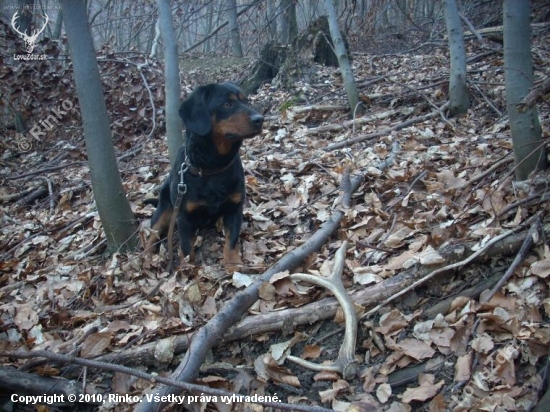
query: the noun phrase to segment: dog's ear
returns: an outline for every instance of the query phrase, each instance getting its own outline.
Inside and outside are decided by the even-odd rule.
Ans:
[[[188,98],[182,102],[179,111],[180,116],[185,124],[187,133],[191,133],[203,136],[211,132],[212,124],[209,110],[206,102],[208,98],[209,88],[208,86],[201,86],[196,88]]]

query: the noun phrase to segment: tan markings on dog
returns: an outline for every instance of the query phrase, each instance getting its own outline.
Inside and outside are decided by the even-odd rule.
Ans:
[[[239,254],[238,247],[238,242],[232,250],[230,243],[230,239],[231,235],[230,231],[226,230],[225,237],[224,253],[224,257],[223,261],[225,268],[228,273],[232,273],[239,269],[240,266],[242,266],[242,261]]]
[[[242,202],[243,198],[243,194],[240,192],[237,192],[233,193],[228,196],[228,200],[232,203],[238,204]]]
[[[231,141],[225,138],[226,131],[222,122],[217,122],[215,115],[212,118],[212,123],[213,127],[212,132],[212,137],[218,153],[223,156],[229,153],[234,142]]]
[[[206,204],[204,201],[200,202],[197,202],[187,201],[185,205],[185,209],[187,213],[191,213],[207,205]]]
[[[152,232],[149,238],[145,247],[145,251],[148,252],[154,250],[156,250],[159,242],[161,240],[166,236],[168,231],[173,210],[172,208],[165,210],[151,229]]]
[[[194,264],[196,255],[195,254],[195,247],[196,235],[193,235],[190,239],[191,249],[188,260],[189,264]],[[179,253],[180,265],[184,263],[186,255],[185,254],[181,248],[180,247]]]
[[[225,155],[229,153],[234,142],[234,140],[229,140],[224,137],[228,134],[233,134],[237,136],[249,136],[255,132],[259,133],[250,122],[250,116],[244,112],[240,112],[231,116],[230,118],[218,121],[216,120],[215,116],[212,117],[213,131],[213,139],[216,146],[217,150],[220,155]]]

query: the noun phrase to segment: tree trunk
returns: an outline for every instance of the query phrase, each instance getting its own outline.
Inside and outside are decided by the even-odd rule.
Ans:
[[[289,16],[291,4],[292,0],[280,0],[280,25],[279,23],[280,32],[279,39],[282,44],[289,44],[292,39],[289,36]]]
[[[170,6],[170,0],[157,0],[157,4],[159,15],[161,33],[164,46],[165,72],[165,101],[167,143],[170,161],[173,166],[179,150],[183,144],[182,125],[179,114],[180,98],[181,89],[180,84],[177,43]]]
[[[450,115],[453,117],[467,112],[469,105],[469,97],[467,88],[466,77],[467,73],[466,68],[466,53],[464,43],[463,33],[461,25],[461,21],[456,0],[444,0],[443,5],[448,37],[450,53],[450,76],[449,83]]]
[[[266,18],[269,36],[269,40],[274,40],[277,36],[277,27],[276,10],[276,6],[275,4],[276,0],[267,0],[266,12],[267,12]]]
[[[530,1],[526,0],[505,0],[503,6],[503,27],[505,76],[507,107],[516,164],[516,179],[520,181],[527,179],[532,171],[547,169],[546,153],[542,144],[540,126],[536,106],[522,113],[518,112],[517,106],[533,85],[533,69],[531,52]]]
[[[32,24],[33,16],[35,11],[34,6],[34,0],[19,0],[18,3],[19,18],[17,23],[19,31],[28,35],[31,36],[32,32],[31,28]]]
[[[55,40],[59,40],[61,36],[62,27],[63,19],[62,9],[60,9],[57,15],[57,17],[55,23],[54,30],[52,34],[52,39]]]
[[[232,54],[236,57],[243,57],[243,53],[242,49],[240,36],[237,19],[237,4],[236,0],[227,0],[227,9],[229,25],[231,40],[231,44]]]
[[[298,27],[296,10],[296,6],[297,0],[291,0],[290,2],[290,6],[288,10],[288,19],[289,23],[288,30],[288,36],[289,42],[292,42],[298,35]]]
[[[109,120],[103,93],[95,51],[87,18],[86,5],[85,0],[62,0],[64,22],[68,40],[78,98],[80,106],[92,185],[95,201],[107,240],[110,251],[134,249],[137,244],[137,228],[134,221],[134,216],[125,195],[118,169],[114,152]]]
[[[338,25],[334,5],[331,0],[324,0],[325,9],[327,13],[331,36],[343,79],[349,102],[352,114],[363,115],[364,113],[364,108],[360,101],[358,92],[350,62]]]

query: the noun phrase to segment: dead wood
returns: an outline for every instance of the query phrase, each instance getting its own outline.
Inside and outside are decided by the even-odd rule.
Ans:
[[[223,340],[228,341],[237,340],[244,337],[282,330],[292,330],[301,325],[306,325],[333,317],[338,307],[337,301],[333,298],[326,298],[316,302],[310,303],[299,308],[282,310],[281,311],[247,317],[229,330]],[[390,298],[418,280],[433,272],[435,268],[431,266],[415,266],[375,285],[353,292],[351,296],[355,303],[367,307],[378,304],[386,299]],[[513,234],[496,242],[485,249],[485,253],[475,256],[469,263],[480,262],[496,256],[509,256],[517,252],[526,237],[526,231],[518,234]],[[450,265],[466,260],[474,255],[473,247],[478,243],[471,242],[467,244],[448,246],[437,252],[446,259],[446,266],[440,265],[439,269],[447,267],[446,271],[441,271],[440,275],[454,271],[455,268],[449,268]],[[550,227],[545,230],[550,235]],[[442,305],[440,309],[446,308]]]
[[[0,203],[10,202],[11,201],[18,200],[28,195],[34,191],[41,186],[35,187],[37,186],[30,188],[29,188],[17,193],[16,193],[0,196]]]
[[[449,310],[453,301],[459,296],[466,297],[473,299],[477,299],[483,291],[487,290],[495,285],[501,277],[501,273],[497,273],[478,283],[473,287],[458,292],[427,309],[422,314],[422,318],[429,319],[435,318],[435,315],[447,313]]]
[[[371,116],[363,117],[348,121],[344,122],[341,124],[333,124],[325,125],[314,128],[310,128],[307,132],[308,135],[318,134],[319,133],[336,131],[353,127],[355,125],[357,125],[374,122],[373,121],[385,119],[392,116],[401,113],[397,110],[391,110]]]
[[[81,393],[81,386],[78,382],[60,378],[47,377],[20,371],[10,367],[0,366],[0,387],[14,393],[33,395],[62,395],[66,396],[70,394],[77,395]]]
[[[73,356],[63,355],[44,350],[28,351],[0,351],[0,357],[7,357],[19,359],[28,359],[45,358],[60,363],[70,363],[96,369],[121,373],[140,378],[147,381],[158,382],[178,387],[190,393],[195,393],[206,394],[220,397],[223,396],[233,397],[234,393],[205,386],[181,382],[168,378],[164,378],[158,375],[149,374],[140,370],[132,369],[124,366],[97,361]],[[286,410],[295,410],[308,412],[329,411],[328,409],[303,405],[281,403],[277,402],[262,402],[258,401],[253,403],[275,408]],[[50,381],[50,385],[54,386],[57,379],[49,378],[55,382]],[[77,389],[67,393],[72,394],[78,393]],[[22,372],[17,372],[28,376],[30,374]],[[33,382],[36,378],[31,374]],[[38,378],[45,379],[47,378],[37,376]],[[47,386],[42,390],[46,391]]]
[[[325,150],[328,151],[338,149],[349,146],[362,141],[382,136],[387,135],[394,131],[399,130],[417,123],[422,122],[429,119],[441,114],[444,109],[448,106],[448,102],[439,108],[425,115],[415,117],[388,128],[385,128],[376,132],[364,135],[357,136],[357,137],[345,140],[341,142],[335,143],[326,147]]]
[[[333,317],[338,307],[338,302],[333,298],[326,298],[299,308],[288,309],[270,313],[245,317],[237,324],[229,329],[220,341],[216,342],[216,346],[229,342],[262,334],[284,330],[293,330],[302,325],[307,325]],[[190,342],[193,338],[193,333],[158,340],[132,349],[126,349],[97,357],[95,360],[107,363],[115,363],[123,365],[158,365],[158,361],[155,357],[156,348],[165,344],[166,339],[170,339],[174,354],[180,354],[188,348]],[[413,267],[375,285],[353,292],[351,296],[355,303],[368,307],[375,305],[432,271],[434,267]],[[517,253],[525,239],[526,232],[511,235],[492,245],[484,254],[477,257],[470,263],[478,263],[494,257],[508,256]],[[453,263],[466,258],[473,253],[472,248],[477,244],[471,242],[466,244],[462,244],[445,247],[437,252],[449,263]],[[456,295],[474,297],[498,281],[493,276],[475,287],[459,293]],[[426,311],[424,317],[432,318],[439,313],[445,313],[450,301],[445,300]],[[550,226],[544,228],[546,236],[550,236]]]
[[[22,198],[16,202],[16,204],[22,206],[31,204],[34,201],[47,195],[48,193],[48,188],[45,186],[40,186],[32,192]]]
[[[543,96],[550,92],[550,77],[547,77],[543,82],[531,90],[521,101],[517,107],[518,112],[522,113],[526,111],[540,101],[543,100]]]
[[[498,26],[483,28],[476,31],[480,34],[489,34],[502,33],[503,29],[503,28],[502,24]],[[531,23],[531,28],[534,29],[543,29],[549,26],[549,23],[544,22],[546,23]],[[465,31],[464,34],[465,38],[475,36],[475,34],[469,31]]]
[[[435,356],[435,357],[427,361],[412,365],[411,366],[396,370],[388,375],[388,383],[391,385],[392,389],[401,386],[418,381],[418,375],[425,373],[434,373],[444,365],[445,361],[445,356]]]
[[[411,284],[391,296],[363,315],[363,317],[367,317],[373,315],[379,311],[380,309],[396,299],[407,294],[407,293],[424,284],[438,275],[449,272],[467,265],[483,255],[494,245],[516,232],[524,228],[528,225],[527,221],[524,225],[519,226],[491,239],[486,243],[480,244],[478,249],[462,260],[451,263],[441,267],[441,266],[420,277]],[[528,220],[532,222],[532,219]],[[429,265],[428,268],[432,268]]]
[[[309,255],[320,249],[337,229],[344,216],[344,211],[336,210],[332,215],[311,237],[308,241],[284,256],[251,285],[228,302],[221,311],[217,314],[203,327],[196,332],[186,353],[179,366],[171,376],[174,380],[188,382],[194,380],[198,375],[199,369],[209,350],[221,340],[228,328],[240,319],[258,298],[259,290],[263,283],[268,281],[274,274],[294,269]],[[164,408],[165,404],[149,403],[144,396],[135,411],[151,411]],[[181,393],[181,389],[168,386],[158,386],[149,393],[164,395]],[[354,177],[351,182],[350,189],[352,193],[357,189],[362,181],[362,177]]]
[[[339,110],[345,111],[349,110],[349,106],[341,105],[311,105],[307,106],[295,106],[290,108],[289,111],[293,114],[299,114],[314,111],[321,111],[319,112],[328,111],[332,112]]]
[[[535,238],[538,232],[538,229],[541,228],[541,219],[540,221],[541,211],[535,215],[534,224],[529,230],[521,247],[512,263],[509,267],[506,272],[494,287],[480,299],[481,303],[486,303],[502,288],[512,275],[517,267],[526,259],[528,251],[529,251],[535,242]]]
[[[87,165],[87,161],[76,161],[78,162],[73,162],[56,166],[47,167],[33,171],[17,175],[9,176],[4,177],[8,180],[13,180],[25,178],[27,177],[54,171],[61,169],[64,169],[75,166],[82,166]]]

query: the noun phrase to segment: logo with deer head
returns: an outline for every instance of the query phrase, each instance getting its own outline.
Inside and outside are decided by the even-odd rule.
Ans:
[[[43,26],[39,29],[35,29],[30,36],[25,33],[20,31],[18,26],[16,26],[16,22],[19,17],[19,11],[16,11],[11,20],[11,24],[16,33],[18,33],[23,39],[25,43],[26,47],[26,51],[30,54],[34,49],[36,41],[38,37],[44,30],[49,20],[48,15],[44,13],[45,20]]]

